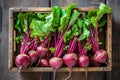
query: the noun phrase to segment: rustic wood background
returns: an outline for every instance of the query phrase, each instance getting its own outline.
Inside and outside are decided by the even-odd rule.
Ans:
[[[106,3],[108,5],[112,8],[112,21],[113,25],[112,36],[113,34],[112,42],[113,52],[112,50],[113,56],[113,67],[111,72],[89,72],[88,75],[88,80],[120,80],[120,75],[119,77],[120,71],[120,63],[119,65],[120,59],[120,36],[119,38],[120,30],[120,0],[0,0],[0,80],[40,80],[40,74],[42,73],[23,73],[19,74],[17,73],[13,73],[9,72],[8,67],[8,12],[10,7],[49,7],[57,5],[62,6],[66,6],[71,3],[77,3],[77,6],[80,7],[84,7],[93,6],[97,7],[98,6],[100,2]],[[77,73],[74,72],[72,76],[69,80],[84,80],[84,73],[77,72]],[[68,72],[64,73],[59,73],[61,72],[57,73],[57,77],[56,80],[63,80],[68,74]],[[52,73],[45,73],[44,78],[43,80],[52,80]]]

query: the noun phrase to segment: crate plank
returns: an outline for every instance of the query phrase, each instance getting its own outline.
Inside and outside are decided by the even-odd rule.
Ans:
[[[106,80],[120,80],[120,75],[119,77],[120,71],[120,63],[119,65],[120,59],[120,36],[119,38],[120,30],[120,7],[119,3],[120,5],[120,0],[106,0],[107,5],[109,5],[112,9],[112,22],[113,26],[112,33],[113,36],[112,41],[112,45],[113,49],[112,54],[113,52],[112,56],[113,60],[112,58],[113,64],[112,71],[107,73],[106,75],[106,77],[107,75]]]
[[[73,2],[77,4],[78,7],[87,7],[92,6],[97,7],[101,1],[102,2],[105,3],[105,0],[51,0],[51,6],[57,5],[61,6],[65,6],[64,7],[71,3],[73,3]],[[88,79],[91,80],[103,80],[107,77],[106,76],[105,77],[106,73],[100,72],[96,72],[92,73],[94,72],[89,72],[88,75]],[[74,72],[74,74],[73,72],[74,76],[72,76],[70,80],[84,80],[84,76],[85,78],[84,73],[79,73],[79,74]],[[64,76],[65,78],[68,73],[64,73],[62,76],[61,73],[58,73],[57,76],[57,80],[61,80]]]
[[[2,3],[2,31],[1,46],[3,47],[0,47],[1,48],[0,57],[0,80],[32,80],[36,79],[34,80],[39,80],[40,73],[39,72],[35,73],[23,73],[19,74],[17,73],[13,73],[9,72],[8,67],[8,18],[9,8],[12,7],[48,7],[49,5],[49,0],[21,0],[23,1],[19,0],[8,0],[10,1],[6,0],[2,0],[2,1],[0,0],[0,3]],[[49,73],[44,79],[44,80],[48,80],[49,78]]]
[[[105,0],[51,0],[51,6],[53,6],[58,5],[62,7],[66,7],[68,5],[72,3],[76,3],[77,5],[77,7],[91,7],[91,6],[95,7],[100,6],[98,5],[102,2],[105,3]]]

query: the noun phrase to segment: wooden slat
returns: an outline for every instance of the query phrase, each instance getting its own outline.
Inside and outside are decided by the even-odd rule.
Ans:
[[[48,7],[49,5],[49,0],[2,0],[2,33],[1,44],[2,48],[1,46],[0,59],[0,80],[39,80],[40,74],[41,73],[34,73],[34,75],[31,71],[31,73],[23,73],[19,74],[17,73],[13,73],[9,72],[8,67],[8,18],[9,8],[14,7]],[[48,80],[49,78],[48,74],[44,79],[44,80]]]
[[[58,5],[62,7],[66,7],[68,5],[72,3],[76,3],[77,5],[77,7],[89,7],[94,6],[94,7],[99,5],[101,2],[105,3],[105,0],[51,0],[51,6],[53,6]]]
[[[51,0],[51,6],[58,5],[64,7],[65,7],[69,4],[74,3],[76,3],[78,7],[87,7],[92,6],[97,7],[101,1],[102,2],[105,3],[105,0]],[[104,77],[105,73],[103,72],[96,72],[92,73],[94,72],[89,72],[88,75],[90,74],[90,76],[88,76],[88,79],[91,80],[104,80],[105,76]],[[73,73],[74,77],[73,75],[69,80],[83,80],[85,76],[84,75],[83,73],[78,73],[80,74],[76,73]],[[62,73],[57,73],[57,80],[61,80],[66,77],[66,75],[69,73],[64,73],[62,76]]]
[[[113,34],[111,35],[113,36],[112,38],[113,40],[112,41],[113,45],[112,43],[113,50],[112,54],[113,53],[112,55],[113,59],[112,61],[113,61],[112,67],[113,65],[112,70],[112,72],[107,73],[107,77],[106,80],[120,80],[120,75],[119,77],[120,71],[120,63],[119,65],[120,59],[120,36],[119,38],[120,30],[120,7],[119,3],[120,5],[120,0],[106,0],[107,5],[109,5],[111,7],[112,11],[112,26],[113,24],[112,31]]]
[[[36,68],[30,68],[22,69],[21,72],[53,72],[53,69],[50,67],[36,67],[38,68],[34,67]],[[89,67],[91,68],[87,68],[87,71],[90,72],[94,72],[99,71],[97,72],[105,71],[109,71],[112,69],[109,67]],[[77,67],[78,68],[73,68],[72,71],[75,72],[85,72],[86,70],[85,68],[81,68]],[[58,72],[68,72],[69,70],[69,68],[61,68],[56,71]],[[16,67],[14,67],[9,70],[12,72],[17,72],[18,70],[18,68]]]
[[[0,32],[0,41],[2,38],[2,32]]]
[[[0,1],[0,33],[2,30],[2,9],[1,0]],[[0,35],[0,40],[1,38],[1,33]]]

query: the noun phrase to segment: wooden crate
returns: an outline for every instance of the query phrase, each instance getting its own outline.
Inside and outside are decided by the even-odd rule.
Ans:
[[[19,68],[15,67],[14,62],[15,55],[17,54],[16,51],[17,47],[15,41],[14,43],[14,38],[16,35],[16,31],[14,29],[14,23],[13,16],[14,18],[14,13],[19,12],[36,12],[47,13],[51,11],[51,8],[32,7],[30,8],[31,7],[28,8],[24,7],[26,8],[21,8],[13,7],[15,8],[10,8],[9,11],[9,42],[8,46],[9,52],[8,51],[9,56],[8,61],[9,70],[14,72],[19,70],[17,69]],[[104,67],[88,67],[87,70],[90,71],[111,71],[112,67],[112,23],[111,14],[108,14],[107,17],[107,26],[105,32],[105,49],[107,50],[108,54],[108,66]],[[20,70],[23,72],[48,72],[53,71],[53,69],[49,67],[36,67],[32,68],[27,68]],[[75,8],[79,11],[85,12],[92,9],[96,9],[92,7],[88,7],[90,8]],[[73,71],[85,71],[85,69],[84,68],[76,67],[71,70]],[[59,69],[56,71],[63,72],[68,71],[69,69],[65,67]]]

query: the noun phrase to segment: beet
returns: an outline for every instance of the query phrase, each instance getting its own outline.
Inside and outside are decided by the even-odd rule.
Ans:
[[[39,65],[39,66],[44,67],[48,67],[49,65],[49,59],[41,59]]]
[[[71,53],[64,55],[63,58],[64,63],[70,68],[73,68],[71,67],[75,66],[76,63],[78,58],[76,54],[74,53]]]
[[[72,71],[72,67],[75,66],[76,63],[78,59],[78,56],[74,53],[69,53],[63,56],[63,60],[66,66],[67,65],[69,69],[69,74],[67,78],[65,80],[69,79],[71,76]]]
[[[19,73],[22,68],[26,68],[29,67],[30,63],[30,59],[28,55],[24,54],[20,54],[16,56],[18,57],[15,58],[15,63],[18,68],[19,66]]]
[[[54,71],[53,80],[55,80],[56,70],[60,68],[63,64],[63,60],[62,59],[57,57],[54,57],[50,59],[49,63],[51,67],[52,67]]]
[[[79,65],[84,68],[87,68],[89,65],[89,57],[85,55],[81,55],[79,58]]]
[[[99,62],[100,63],[106,63],[107,57],[108,56],[106,51],[104,50],[99,50],[95,53],[94,57],[95,61]]]
[[[43,46],[38,46],[37,48],[37,52],[39,57],[42,58],[46,56],[49,50],[47,50],[49,49]]]
[[[29,56],[31,61],[31,67],[33,63],[37,62],[39,58],[36,51],[32,50],[31,49],[28,53]]]

